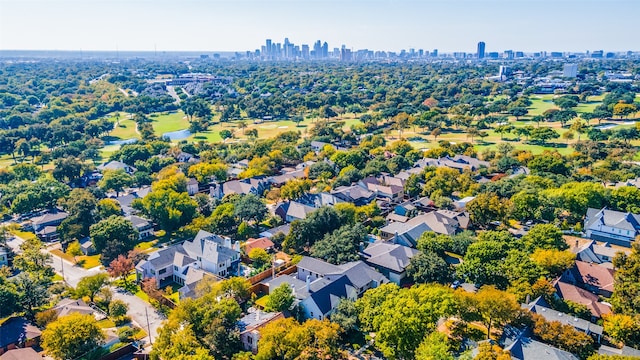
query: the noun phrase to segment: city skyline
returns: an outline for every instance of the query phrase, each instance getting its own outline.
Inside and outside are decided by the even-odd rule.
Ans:
[[[509,49],[527,52],[548,51],[584,52],[596,50],[615,51],[640,50],[631,40],[637,29],[633,16],[640,8],[640,3],[634,0],[588,1],[570,0],[488,0],[480,1],[462,0],[455,3],[441,0],[352,0],[348,1],[324,0],[295,1],[291,0],[262,1],[248,0],[190,0],[179,2],[167,0],[152,1],[148,0],[123,1],[119,0],[0,0],[0,50],[34,50],[209,51],[252,51],[258,49],[265,39],[295,39],[295,43],[312,45],[319,39],[328,42],[331,48],[347,45],[349,49],[396,51],[403,49],[438,49],[442,52],[459,52],[476,53],[479,40],[486,43],[486,52],[502,52]],[[580,21],[591,22],[596,20],[600,26],[587,26]]]

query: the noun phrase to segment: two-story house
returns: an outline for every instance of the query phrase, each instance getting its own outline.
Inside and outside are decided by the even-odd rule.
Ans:
[[[640,233],[640,214],[625,213],[617,211],[608,210],[605,208],[598,210],[599,209],[588,208],[584,223],[584,230],[586,237],[594,240],[601,241],[621,246],[630,247],[632,243]]]

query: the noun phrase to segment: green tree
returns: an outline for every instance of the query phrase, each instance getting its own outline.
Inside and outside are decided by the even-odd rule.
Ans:
[[[554,277],[558,276],[574,265],[576,256],[569,251],[563,251],[555,249],[551,249],[537,248],[531,256],[532,260],[548,274]]]
[[[132,176],[128,174],[122,169],[117,170],[107,170],[103,171],[103,175],[102,179],[98,182],[98,186],[107,191],[112,190],[116,192],[116,196],[119,196],[119,193],[123,191],[126,187],[130,186],[135,182]]]
[[[99,200],[97,205],[98,215],[100,219],[105,219],[113,215],[122,215],[122,210],[118,202],[113,199],[107,198]]]
[[[283,283],[278,287],[270,292],[265,308],[265,311],[272,312],[277,312],[286,310],[290,309],[294,301],[294,297],[291,288],[288,283]]]
[[[197,212],[198,204],[185,192],[178,192],[171,188],[155,189],[141,200],[134,200],[133,205],[136,208],[141,210],[163,229],[168,232],[172,232],[192,221]]]
[[[492,286],[483,286],[477,293],[472,295],[473,299],[473,311],[476,311],[481,317],[483,323],[487,329],[487,339],[491,338],[490,337],[492,326],[497,325],[502,326],[515,319],[519,312],[520,306],[513,295],[499,290]]]
[[[299,199],[303,195],[311,189],[312,184],[310,180],[304,179],[295,179],[287,182],[280,188],[280,192],[282,199],[295,200]]]
[[[27,238],[20,246],[20,252],[14,257],[14,267],[24,272],[35,275],[38,277],[48,277],[53,276],[53,268],[48,264],[51,260],[51,254],[43,251],[45,247],[43,243],[35,237],[31,238]]]
[[[326,234],[322,240],[316,242],[311,249],[311,254],[315,257],[323,259],[330,263],[339,265],[351,261],[356,261],[359,259],[358,250],[359,244],[366,241],[367,230],[360,222],[355,225],[346,225],[341,227],[330,234]]]
[[[248,221],[252,221],[256,224],[264,220],[268,212],[265,204],[256,196],[252,194],[248,194],[237,197],[239,198],[234,202],[234,211],[235,215],[242,220]]]
[[[122,318],[127,315],[128,310],[128,306],[124,301],[117,299],[112,301],[109,304],[108,310],[109,316],[113,318],[118,319]]]
[[[509,214],[509,210],[511,207],[511,202],[507,199],[502,199],[495,194],[487,193],[480,193],[473,200],[468,203],[466,207],[470,215],[470,217],[473,223],[483,227],[488,226],[491,222],[496,221],[504,222],[507,218]]]
[[[452,277],[452,272],[445,260],[433,252],[422,252],[412,258],[406,270],[408,275],[417,283],[427,283],[432,282],[447,283]]]
[[[102,288],[108,284],[108,278],[107,274],[102,273],[98,273],[98,274],[90,276],[83,277],[78,283],[76,290],[76,294],[80,296],[88,296],[91,302],[94,302],[95,295],[99,293]]]
[[[74,359],[86,354],[101,345],[105,338],[104,334],[98,325],[96,320],[92,315],[74,314],[62,317],[48,325],[42,334],[42,345],[48,355],[60,360],[69,359]]]
[[[46,278],[41,278],[36,275],[25,272],[19,274],[13,279],[17,292],[18,298],[17,305],[26,313],[27,317],[33,319],[37,308],[48,303],[50,298],[50,294],[48,288],[51,284],[50,280]]]
[[[266,265],[270,264],[271,260],[271,257],[264,249],[260,248],[255,248],[250,251],[248,255],[249,257],[252,261],[253,265],[256,269],[261,269]]]
[[[440,332],[434,331],[434,332],[426,336],[422,341],[416,350],[415,355],[415,360],[453,360],[454,358],[450,351],[449,341],[447,335]]]
[[[77,262],[76,257],[79,256],[83,255],[80,243],[77,241],[73,241],[75,242],[70,243],[67,247],[66,253],[74,258],[74,262]]]
[[[637,344],[640,339],[640,323],[637,317],[635,319],[633,316],[622,314],[610,314],[603,316],[604,321],[603,326],[606,333],[616,341],[631,345]]]
[[[131,222],[123,217],[113,215],[108,218],[104,219],[90,227],[90,234],[95,250],[101,253],[101,259],[104,264],[108,264],[119,255],[126,253],[130,250],[133,249],[139,238],[138,232]]]
[[[531,228],[529,232],[522,237],[522,240],[529,252],[533,252],[537,249],[547,249],[564,250],[568,248],[568,244],[564,241],[562,232],[553,224],[536,224]]]
[[[339,325],[340,327],[345,333],[349,333],[357,329],[358,313],[356,306],[354,301],[347,299],[341,299],[336,307],[332,312],[330,316],[330,320],[335,323]]]
[[[640,243],[635,242],[632,246],[632,252],[628,255],[621,252],[617,253],[613,260],[613,265],[617,270],[614,276],[615,280],[614,285],[614,290],[611,301],[615,313],[640,315],[640,286],[637,284],[640,284]]]

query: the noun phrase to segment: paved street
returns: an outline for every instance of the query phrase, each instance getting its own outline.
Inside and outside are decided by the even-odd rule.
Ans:
[[[155,341],[158,329],[164,319],[163,315],[159,313],[149,304],[135,295],[127,293],[120,289],[112,287],[113,294],[113,298],[122,300],[129,305],[129,309],[128,314],[136,324],[147,331],[151,336],[152,342]],[[76,287],[81,278],[99,273],[105,271],[97,267],[88,270],[78,266],[54,254],[51,254],[52,258],[51,264],[57,273],[64,277],[65,281],[69,286]],[[6,243],[16,252],[19,252],[19,247],[24,240],[15,236],[12,240]],[[150,338],[146,337],[143,341],[148,343]],[[49,250],[57,248],[57,246],[52,246]],[[147,325],[147,315],[148,313],[149,327]]]

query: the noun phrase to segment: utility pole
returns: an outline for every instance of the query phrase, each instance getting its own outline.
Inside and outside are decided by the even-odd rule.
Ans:
[[[63,279],[63,280],[66,284],[66,281],[64,273],[64,262],[62,258],[63,257],[60,257],[61,265],[61,271]]]
[[[151,347],[153,345],[152,342],[150,327],[149,319],[148,314],[148,310],[146,306],[145,307],[145,313],[147,322],[147,326],[148,334]]]

